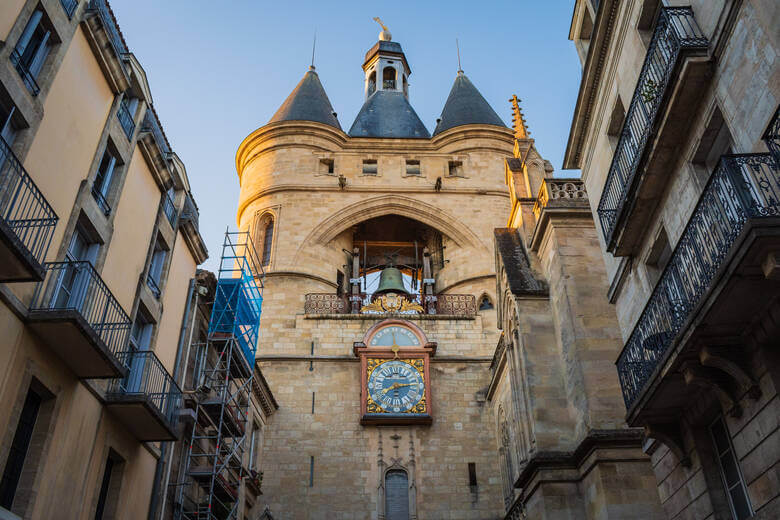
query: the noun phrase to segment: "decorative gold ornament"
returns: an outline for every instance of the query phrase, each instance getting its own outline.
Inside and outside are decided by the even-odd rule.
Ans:
[[[362,307],[360,313],[370,312],[383,313],[424,313],[423,308],[415,302],[409,301],[402,295],[395,293],[388,293],[377,297],[369,304]]]

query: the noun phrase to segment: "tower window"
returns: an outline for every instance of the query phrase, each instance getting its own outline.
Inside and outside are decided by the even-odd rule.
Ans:
[[[369,96],[372,94],[376,91],[376,71],[372,71],[369,76],[368,80],[367,91],[367,95]]]
[[[262,265],[267,266],[270,264],[271,250],[273,238],[274,226],[274,221],[272,217],[269,217],[265,226],[264,231],[263,249],[262,256]]]
[[[448,166],[448,175],[452,177],[453,176],[462,176],[463,172],[462,161],[449,161]]]
[[[396,71],[394,67],[388,67],[383,68],[383,90],[396,90]]]
[[[407,520],[409,517],[409,485],[407,472],[403,470],[389,470],[385,476],[385,520]]]
[[[494,308],[494,307],[490,299],[487,295],[483,295],[480,299],[479,306],[479,311],[489,310]]]
[[[406,175],[417,175],[417,176],[421,175],[420,162],[419,160],[406,160]]]
[[[334,159],[320,159],[319,168],[319,174],[334,174]]]
[[[377,175],[378,169],[377,160],[363,160],[363,167],[362,171],[364,175]]]

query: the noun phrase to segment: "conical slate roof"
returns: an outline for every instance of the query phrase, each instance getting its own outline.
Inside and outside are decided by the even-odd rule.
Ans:
[[[363,105],[351,127],[349,133],[350,137],[416,138],[430,138],[430,134],[402,92],[378,90],[369,97]]]
[[[448,129],[458,126],[470,124],[485,124],[506,127],[501,119],[463,72],[459,71],[441,114],[440,119],[433,133],[434,136]]]
[[[307,71],[302,79],[270,120],[269,123],[284,121],[313,121],[323,123],[341,129],[339,122],[317,74],[312,68]]]

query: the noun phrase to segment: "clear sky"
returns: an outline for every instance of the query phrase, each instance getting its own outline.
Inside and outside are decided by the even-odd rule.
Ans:
[[[251,132],[266,123],[302,77],[310,64],[313,33],[317,32],[316,69],[345,132],[363,103],[363,74],[361,68],[364,54],[376,41],[381,28],[371,19],[379,15],[403,48],[411,67],[410,101],[427,128],[432,132],[455,77],[457,66],[455,38],[459,38],[463,70],[508,126],[511,122],[510,95],[518,94],[538,151],[553,164],[557,176],[579,176],[579,171],[560,172],[581,72],[579,61],[568,33],[574,0],[448,1],[355,1],[143,0],[111,0],[111,4],[127,42],[147,72],[156,108],[172,147],[184,161],[200,212],[200,227],[211,256],[204,266],[214,270],[226,227],[236,229],[236,209],[239,190],[234,160],[238,145]]]

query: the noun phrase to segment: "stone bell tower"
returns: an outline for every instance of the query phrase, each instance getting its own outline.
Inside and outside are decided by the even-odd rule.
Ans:
[[[483,404],[496,342],[496,282],[492,229],[505,226],[512,205],[505,186],[505,159],[512,157],[514,135],[465,75],[458,72],[445,103],[448,81],[441,79],[443,109],[432,136],[410,104],[408,84],[411,68],[401,46],[384,26],[377,42],[370,47],[362,64],[365,102],[347,133],[343,131],[317,72],[309,69],[269,122],[251,133],[240,145],[235,159],[241,188],[237,219],[241,230],[250,230],[266,271],[263,314],[257,360],[280,405],[264,433],[263,494],[258,505],[286,518],[307,518],[313,512],[325,517],[385,518],[438,518],[458,509],[467,518],[497,517],[504,512],[492,413]]]

